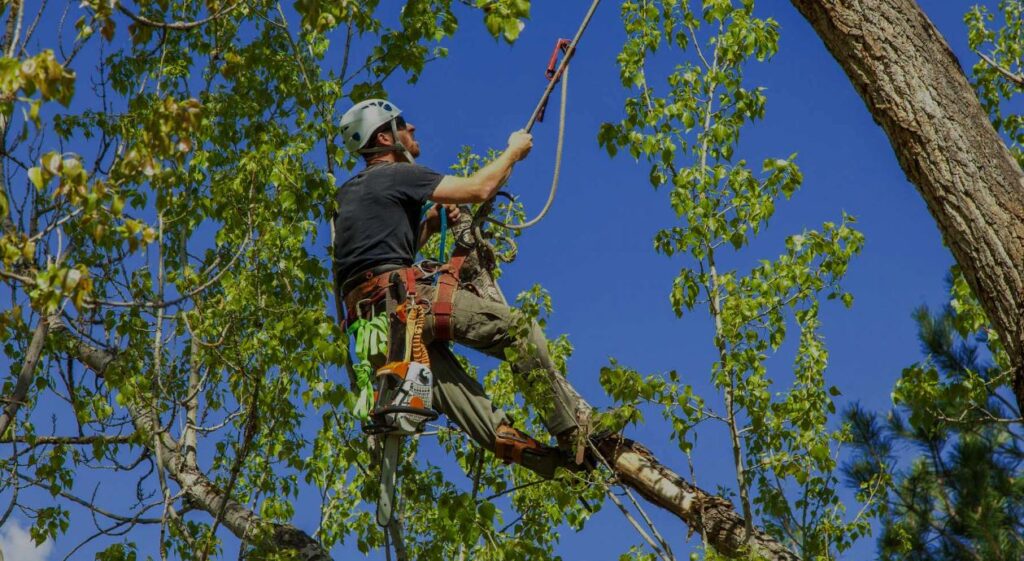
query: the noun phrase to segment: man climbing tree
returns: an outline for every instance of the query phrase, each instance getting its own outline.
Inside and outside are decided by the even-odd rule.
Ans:
[[[544,445],[514,427],[506,414],[493,406],[480,383],[465,372],[446,343],[453,340],[490,355],[503,359],[505,349],[517,345],[523,348],[513,368],[526,384],[542,387],[551,400],[539,406],[548,431],[557,438],[562,448],[570,448],[580,415],[585,414],[573,392],[567,389],[547,352],[545,337],[536,323],[525,343],[517,342],[511,308],[484,299],[448,280],[435,284],[438,275],[456,273],[461,261],[456,258],[447,267],[435,262],[413,263],[419,246],[437,229],[442,211],[457,219],[459,211],[457,204],[482,202],[492,198],[515,163],[526,157],[532,146],[532,135],[522,131],[512,132],[506,149],[498,158],[469,177],[444,175],[414,163],[421,150],[413,126],[393,103],[373,98],[357,104],[344,114],[340,127],[347,149],[363,157],[367,166],[339,189],[335,222],[334,265],[337,293],[342,294],[352,331],[374,330],[384,322],[378,321],[393,278],[410,279],[405,289],[420,304],[430,309],[423,334],[435,379],[435,404],[475,440],[504,461],[518,463],[549,479],[558,467],[570,465],[564,451]],[[367,363],[378,369],[384,362],[383,348],[360,348],[354,383],[359,394],[356,410],[357,417],[368,418],[372,391]],[[430,201],[446,206],[432,206],[421,223],[421,208]],[[369,335],[357,333],[359,339]]]

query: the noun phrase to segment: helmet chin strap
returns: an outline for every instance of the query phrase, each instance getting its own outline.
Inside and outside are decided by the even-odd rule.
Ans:
[[[383,146],[360,150],[360,154],[369,154],[385,152],[401,152],[409,163],[415,163],[415,158],[399,139],[397,126],[395,123],[395,119],[391,119],[390,126],[394,141],[393,146]]]
[[[409,163],[415,163],[415,159],[409,151],[399,139],[397,126],[394,118],[390,120],[390,125],[395,143],[395,151],[401,151],[404,155]]]

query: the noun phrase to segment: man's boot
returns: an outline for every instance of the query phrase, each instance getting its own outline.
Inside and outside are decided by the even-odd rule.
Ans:
[[[576,467],[563,451],[555,447],[545,446],[525,433],[507,424],[500,424],[496,431],[495,455],[505,463],[517,463],[546,479],[553,478],[558,467],[564,467],[570,469]]]

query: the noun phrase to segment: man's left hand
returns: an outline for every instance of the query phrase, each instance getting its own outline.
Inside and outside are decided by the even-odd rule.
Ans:
[[[447,218],[449,223],[454,223],[459,219],[461,211],[458,205],[450,204],[439,205],[435,204],[428,211],[425,218],[426,226],[430,232],[437,232],[440,227],[439,211],[442,206],[447,212]]]

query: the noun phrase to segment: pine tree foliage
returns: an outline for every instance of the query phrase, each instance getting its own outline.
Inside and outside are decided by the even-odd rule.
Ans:
[[[1005,355],[993,338],[982,313],[959,274],[952,283],[952,304],[936,312],[922,306],[913,313],[925,359],[904,369],[893,393],[896,408],[885,417],[856,406],[845,412],[852,429],[854,457],[844,468],[850,483],[864,495],[880,497],[878,547],[880,560],[944,561],[981,560],[1009,561],[1024,558],[1024,424],[1008,389],[1009,379]]]

